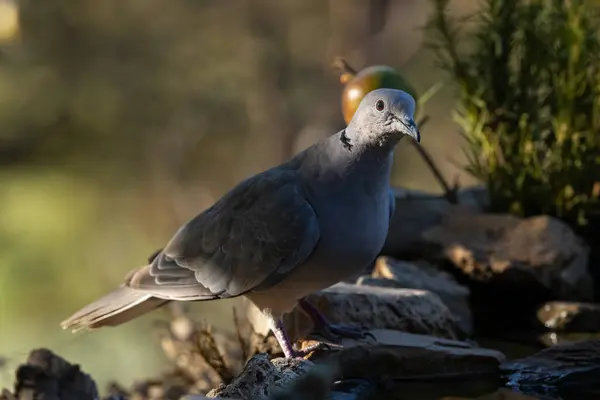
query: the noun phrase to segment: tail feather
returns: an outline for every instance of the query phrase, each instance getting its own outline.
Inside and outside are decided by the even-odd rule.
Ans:
[[[146,293],[135,290],[126,286],[122,286],[83,308],[61,323],[62,329],[70,329],[75,332],[87,329],[92,329],[104,326],[114,326],[119,325],[137,317],[161,306],[168,302],[168,300],[160,299]]]

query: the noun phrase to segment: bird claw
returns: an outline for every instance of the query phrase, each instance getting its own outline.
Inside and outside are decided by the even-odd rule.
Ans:
[[[295,353],[296,357],[304,358],[305,357],[316,351],[327,351],[332,349],[332,346],[326,343],[321,342],[317,342],[299,350],[295,350]]]

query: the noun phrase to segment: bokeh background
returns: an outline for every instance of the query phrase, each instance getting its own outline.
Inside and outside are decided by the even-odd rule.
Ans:
[[[383,63],[399,69],[421,93],[444,78],[444,73],[436,68],[433,55],[424,45],[423,29],[432,5],[426,0],[168,0],[0,0],[0,366],[0,385],[11,384],[14,367],[32,347],[47,346],[83,366],[101,385],[113,378],[124,384],[155,373],[163,360],[151,327],[161,316],[160,310],[124,326],[77,335],[61,330],[58,323],[76,309],[119,284],[129,270],[144,264],[149,255],[167,241],[179,225],[205,208],[240,179],[285,160],[309,144],[344,127],[340,109],[341,84],[330,66],[335,56],[342,56],[356,68]],[[454,88],[445,85],[421,110],[431,118],[422,132],[422,142],[451,182],[457,177],[464,186],[475,182],[461,170],[461,140],[451,116]],[[397,151],[393,185],[439,192],[438,184],[413,148],[405,141]],[[193,305],[193,311],[215,327],[229,327],[235,301]],[[477,10],[477,0],[455,0],[450,10],[457,15],[468,15]]]

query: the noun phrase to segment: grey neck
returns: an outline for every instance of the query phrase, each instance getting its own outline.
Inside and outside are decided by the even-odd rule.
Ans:
[[[310,175],[311,182],[319,182],[329,185],[345,184],[347,178],[355,179],[354,175],[360,175],[359,181],[364,179],[373,180],[373,184],[381,184],[380,180],[389,182],[395,146],[362,146],[358,144],[346,143],[343,130],[312,146],[291,161],[300,162],[299,170],[302,174]]]

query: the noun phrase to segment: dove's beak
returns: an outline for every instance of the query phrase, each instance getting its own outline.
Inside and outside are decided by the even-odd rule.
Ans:
[[[416,124],[413,119],[409,118],[408,119],[400,120],[400,123],[402,127],[401,132],[409,136],[413,139],[418,143],[420,143],[420,133],[418,128]]]

